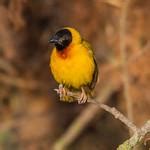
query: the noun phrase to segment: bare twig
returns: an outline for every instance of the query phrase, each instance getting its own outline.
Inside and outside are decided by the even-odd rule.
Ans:
[[[128,11],[130,6],[131,0],[126,0],[124,4],[124,7],[122,9],[122,13],[120,19],[120,43],[121,57],[121,61],[123,72],[123,80],[124,90],[124,94],[127,106],[127,115],[130,120],[133,121],[132,102],[131,95],[130,96],[129,90],[130,86],[129,81],[129,76],[127,66],[127,61],[126,57],[127,59],[126,44],[126,37],[127,23],[127,19]]]
[[[53,150],[62,150],[71,144],[77,137],[81,132],[93,118],[94,118],[95,114],[102,112],[98,107],[92,104],[89,104],[83,111],[72,123],[65,133],[55,142],[53,146]],[[117,89],[119,87],[108,85],[100,95],[97,96],[96,100],[100,102],[101,103],[106,103],[113,92],[114,93]]]
[[[104,109],[106,111],[107,111],[113,115],[114,115],[115,118],[120,120],[122,122],[130,129],[134,132],[138,131],[137,130],[137,127],[128,119],[121,113],[115,108],[114,107],[112,108],[104,104],[101,104],[100,107]]]
[[[61,138],[57,141],[56,142],[53,147],[53,150],[62,150],[72,143],[85,127],[88,123],[98,111],[100,111],[101,109],[99,110],[99,107],[110,113],[116,118],[118,119],[126,125],[134,134],[131,138],[118,147],[118,150],[130,150],[143,139],[146,134],[146,133],[150,132],[150,121],[145,124],[141,129],[139,129],[127,118],[115,108],[113,106],[112,108],[107,105],[101,103],[106,102],[106,101],[111,94],[112,90],[113,89],[107,89],[103,94],[101,98],[101,102],[99,99],[100,96],[98,96],[98,97],[95,101],[90,99],[90,100],[87,101],[90,103],[95,104],[97,105],[89,105],[81,114],[72,124],[69,128],[65,134],[63,134]],[[74,93],[70,91],[69,90],[69,95],[74,97],[75,98],[79,97],[81,93],[79,92]]]
[[[143,125],[145,126],[143,126],[135,132],[133,136],[129,139],[127,140],[116,149],[119,150],[132,150],[136,145],[142,141],[147,133],[150,133],[150,120],[148,121]]]
[[[115,108],[113,107],[109,107],[108,105],[102,104],[97,101],[89,101],[87,102],[93,103],[97,105],[106,111],[112,114],[115,118],[120,120],[122,122],[130,129],[134,132],[137,132],[137,127],[128,119],[120,112]]]
[[[91,99],[89,99],[88,102],[91,103],[95,104],[106,111],[110,113],[116,118],[120,120],[122,122],[130,129],[134,132],[138,131],[137,130],[137,127],[128,119],[121,113],[115,108],[113,106],[112,108],[106,105],[101,103],[102,102],[98,100],[98,101]],[[81,93],[82,92],[74,92],[68,91],[67,94],[67,96],[72,97],[76,100],[80,97]]]

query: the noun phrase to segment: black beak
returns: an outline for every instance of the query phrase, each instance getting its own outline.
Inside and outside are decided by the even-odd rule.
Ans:
[[[54,36],[50,38],[48,42],[50,43],[54,43],[54,44],[58,43],[58,38],[57,40],[56,36]]]
[[[49,43],[58,43],[58,40],[54,38],[50,38],[49,41]]]
[[[54,43],[56,45],[57,44],[58,45],[62,45],[61,41],[59,40],[58,36],[53,36],[53,37],[49,39],[49,43]]]

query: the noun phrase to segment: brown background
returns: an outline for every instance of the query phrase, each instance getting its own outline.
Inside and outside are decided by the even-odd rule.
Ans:
[[[65,26],[70,26],[78,29],[84,38],[88,40],[92,44],[100,69],[100,86],[97,87],[97,93],[102,89],[108,79],[120,86],[115,93],[113,93],[109,100],[108,105],[113,106],[125,114],[127,113],[126,104],[123,94],[122,73],[120,69],[107,71],[113,63],[120,62],[120,41],[119,37],[120,33],[119,21],[121,16],[121,9],[125,4],[120,0],[110,0],[106,1],[98,0],[72,0],[68,1],[52,0],[0,0],[0,150],[49,150],[53,144],[64,133],[75,118],[86,108],[88,104],[80,105],[60,102],[57,95],[53,90],[57,85],[52,77],[49,67],[49,56],[51,52],[52,46],[48,44],[49,37],[58,29]],[[130,87],[129,91],[132,98],[132,102],[133,122],[140,127],[149,119],[150,115],[150,55],[148,46],[150,37],[150,1],[146,0],[142,1],[138,0],[133,0],[129,9],[126,26],[127,30],[126,39],[127,61],[136,56],[134,60],[128,65]],[[69,146],[68,150],[113,150],[126,139],[129,138],[128,129],[119,121],[115,119],[109,114],[104,111],[101,114],[97,113],[77,139]]]

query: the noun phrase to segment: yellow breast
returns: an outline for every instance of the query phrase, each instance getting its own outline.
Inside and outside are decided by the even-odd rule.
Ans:
[[[54,48],[51,55],[50,61],[50,65],[52,73],[55,79],[58,83],[61,83],[67,86],[70,86],[77,89],[81,87],[82,85],[86,85],[90,83],[91,83],[92,80],[95,67],[92,55],[89,52],[82,44],[77,44],[79,45],[73,45],[66,50],[66,52],[59,52]]]

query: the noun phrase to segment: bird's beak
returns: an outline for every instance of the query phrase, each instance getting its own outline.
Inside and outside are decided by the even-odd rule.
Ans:
[[[53,37],[49,39],[49,43],[55,43],[53,44],[58,45],[62,46],[62,44],[58,37],[57,36],[53,36]]]
[[[49,39],[49,43],[57,43],[58,41],[59,40],[53,39]]]
[[[58,43],[58,38],[55,37],[57,36],[54,36],[49,39],[49,43],[54,43],[54,44]]]

